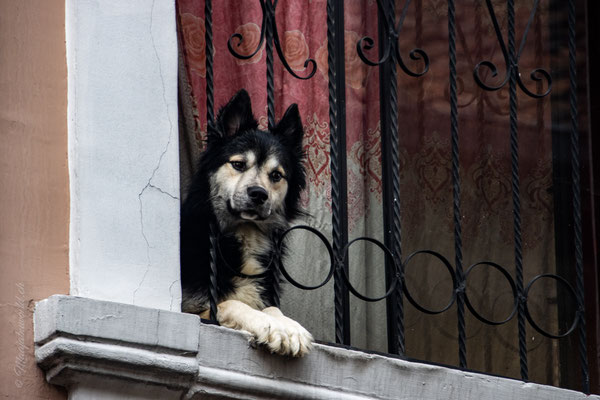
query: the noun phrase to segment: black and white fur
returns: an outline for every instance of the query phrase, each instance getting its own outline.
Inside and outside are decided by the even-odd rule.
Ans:
[[[271,261],[274,256],[274,240],[301,212],[298,205],[301,191],[305,185],[302,144],[303,130],[297,105],[291,105],[277,125],[271,131],[261,131],[252,113],[250,99],[246,91],[241,90],[220,111],[214,128],[208,132],[207,147],[200,159],[198,168],[181,212],[181,273],[183,297],[181,310],[207,317],[209,305],[209,223],[213,224],[219,244],[216,258],[217,270],[218,321],[221,325],[250,332],[256,341],[265,345],[273,352],[301,357],[311,349],[312,336],[296,322],[284,316],[274,305],[274,281],[281,278],[271,273]],[[267,274],[260,278],[239,277],[235,272],[247,275]]]

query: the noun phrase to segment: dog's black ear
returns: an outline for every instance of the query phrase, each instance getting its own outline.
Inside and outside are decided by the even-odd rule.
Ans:
[[[230,101],[225,106],[220,109],[217,119],[216,128],[212,133],[213,136],[224,137],[229,137],[248,130],[257,129],[258,123],[255,119],[252,113],[251,102],[249,95],[243,88],[234,95]],[[210,131],[209,133],[209,141],[211,138]]]
[[[284,115],[273,130],[276,135],[280,135],[283,139],[295,146],[302,146],[303,130],[301,118],[297,104],[293,104],[289,106]]]

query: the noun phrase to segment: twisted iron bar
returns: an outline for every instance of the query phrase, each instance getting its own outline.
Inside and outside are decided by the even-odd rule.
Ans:
[[[265,4],[261,0],[261,6],[263,13],[264,24],[261,30],[261,41],[263,37],[262,30],[266,30],[266,44],[265,48],[266,54],[266,72],[267,94],[267,110],[268,128],[273,129],[275,125],[275,106],[274,83],[274,68],[273,45],[273,34],[276,29],[274,25],[275,17],[275,8],[277,1],[273,2],[269,1]],[[273,266],[270,270],[273,288],[273,305],[279,308],[280,302],[281,288],[279,279],[279,265],[281,261],[280,251],[276,251]],[[259,43],[258,49],[260,49],[262,43]],[[244,38],[240,38],[240,44]]]
[[[210,320],[217,322],[217,301],[218,297],[217,288],[217,279],[216,256],[216,247],[217,247],[214,223],[212,221],[209,225],[210,229],[209,238],[210,242],[209,253],[210,273],[209,271],[210,289],[210,296],[209,300],[210,308]]]
[[[590,393],[590,387],[587,354],[586,331],[584,289],[582,235],[580,169],[579,156],[580,158],[577,103],[577,82],[576,41],[576,12],[574,0],[568,0],[568,42],[569,64],[569,95],[571,142],[571,165],[573,196],[573,224],[574,232],[575,264],[577,295],[577,310],[579,325],[579,353],[582,370],[582,385],[584,393]]]
[[[206,99],[207,125],[212,125],[215,119],[214,110],[214,87],[213,64],[213,51],[214,47],[213,44],[212,21],[212,0],[205,0],[205,49],[206,83]]]
[[[274,87],[274,75],[273,42],[273,25],[270,20],[274,20],[274,7],[271,1],[267,2],[265,17],[266,26],[266,44],[265,48],[266,54],[266,65],[267,99],[268,128],[271,129],[275,126],[275,110]]]
[[[390,144],[392,173],[392,247],[392,255],[396,257],[394,265],[397,277],[402,277],[404,273],[402,262],[401,232],[400,189],[400,161],[398,137],[395,133],[399,132],[398,127],[398,110],[397,77],[396,68],[394,64],[390,62],[390,96],[389,100],[391,113],[390,114],[390,125],[389,130],[391,142]],[[395,298],[396,306],[396,323],[397,343],[399,354],[405,354],[405,342],[404,311],[402,291],[402,280],[399,281]]]
[[[271,55],[273,43],[275,44],[275,49],[285,69],[293,76],[298,79],[305,80],[309,79],[316,73],[317,65],[314,59],[308,58],[303,65],[305,69],[311,66],[311,68],[306,76],[301,76],[295,73],[287,61],[283,52],[278,34],[275,12],[277,6],[278,0],[259,0],[262,12],[261,33],[258,45],[254,51],[247,55],[240,54],[234,49],[242,44],[244,39],[242,34],[238,33],[234,33],[228,40],[227,45],[230,52],[235,58],[246,60],[251,58],[257,54],[266,40],[267,50],[271,45]],[[237,45],[234,44],[234,39],[237,40]]]
[[[425,74],[429,69],[429,58],[426,52],[419,48],[413,49],[410,53],[410,58],[414,60],[423,60],[424,64],[423,70],[419,72],[412,71],[406,65],[400,54],[398,40],[411,0],[406,0],[398,24],[395,26],[395,6],[394,1],[377,0],[377,7],[382,17],[383,28],[380,32],[380,41],[385,44],[380,47],[381,58],[377,61],[370,61],[364,51],[374,48],[374,40],[367,36],[360,39],[356,45],[357,52],[362,61],[369,66],[379,66],[384,69],[380,72],[381,88],[389,84],[389,89],[383,89],[382,96],[386,97],[387,107],[382,106],[389,115],[389,124],[382,119],[382,155],[384,188],[384,207],[387,215],[391,217],[391,225],[387,220],[383,222],[386,227],[386,242],[391,246],[391,262],[387,269],[387,274],[391,279],[389,285],[395,284],[396,289],[392,301],[388,303],[388,321],[393,320],[395,326],[391,330],[388,326],[388,335],[395,335],[395,342],[388,340],[391,352],[405,353],[404,311],[402,291],[404,270],[402,262],[400,215],[400,189],[399,172],[400,168],[398,134],[398,96],[396,63],[408,76],[419,77]],[[389,313],[390,307],[395,312],[390,320]]]
[[[345,79],[343,68],[338,71],[338,64],[336,48],[344,49],[343,40],[343,22],[340,30],[339,21],[340,8],[343,18],[343,4],[334,0],[328,0],[327,7],[328,74],[330,139],[330,156],[331,178],[333,258],[335,262],[334,297],[335,319],[335,335],[337,343],[350,344],[350,336],[347,311],[348,311],[347,290],[343,280],[343,272],[346,266],[341,259],[341,251],[347,240],[347,229],[345,223],[347,218],[346,193],[345,147],[345,131],[341,125],[340,104],[339,99],[343,94],[344,87],[338,88],[338,81]]]
[[[410,51],[409,56],[414,61],[423,60],[424,66],[423,70],[419,72],[412,71],[406,65],[400,53],[398,43],[399,37],[411,0],[407,0],[403,8],[398,24],[395,25],[394,17],[395,13],[390,13],[385,11],[393,10],[393,1],[388,0],[385,5],[381,2],[385,0],[377,0],[378,9],[384,11],[385,18],[383,20],[384,28],[388,33],[382,57],[377,61],[372,61],[365,55],[365,50],[371,50],[374,46],[374,40],[367,36],[360,39],[356,45],[358,55],[364,63],[370,66],[378,66],[384,64],[391,58],[393,62],[397,63],[406,74],[413,77],[419,77],[425,74],[429,69],[430,64],[428,55],[424,50],[417,48]]]
[[[386,57],[379,65],[381,133],[381,156],[383,189],[384,231],[385,244],[392,250],[385,260],[385,285],[396,288],[386,302],[388,352],[398,354],[404,354],[405,350],[404,319],[404,310],[402,288],[403,267],[401,263],[401,247],[399,177],[398,123],[396,67],[394,58]],[[395,15],[395,4],[388,1],[384,4],[379,3],[378,25],[378,34],[380,42],[384,42],[389,34],[386,19],[390,15]],[[379,49],[380,53],[386,52],[382,45]]]
[[[273,257],[272,264],[271,268],[266,269],[271,271],[272,275],[273,288],[272,301],[273,306],[280,308],[281,291],[280,278],[281,274],[282,252],[282,246],[276,246],[275,251]],[[276,243],[277,239],[276,237],[271,237],[271,243]]]
[[[205,0],[205,47],[206,77],[206,96],[207,118],[207,131],[214,129],[214,89],[213,66],[213,44],[212,21],[212,0]],[[210,297],[209,301],[210,307],[210,320],[217,322],[217,301],[218,297],[217,290],[216,240],[215,231],[212,221],[210,225],[209,239],[210,243],[209,248],[209,262],[210,270],[209,274],[210,286]]]
[[[509,52],[506,47],[503,37],[491,0],[485,0],[493,25],[506,65],[506,75],[500,84],[494,86],[484,83],[480,71],[481,67],[486,67],[491,73],[492,78],[498,76],[498,68],[493,62],[486,60],[479,62],[475,67],[473,71],[473,77],[477,84],[484,89],[490,91],[495,91],[503,88],[510,79],[511,76],[515,76],[516,83],[527,96],[534,98],[542,98],[548,95],[552,89],[552,79],[548,71],[542,68],[535,68],[529,75],[532,80],[538,82],[547,81],[547,90],[540,93],[535,93],[529,90],[522,81],[519,69],[519,61],[525,46],[527,37],[535,16],[539,2],[539,0],[535,0],[516,56],[510,57]],[[514,43],[514,25],[513,27],[513,41]],[[509,26],[509,37],[511,28]]]
[[[523,268],[521,216],[520,191],[519,164],[518,134],[517,113],[517,76],[518,70],[515,68],[511,68],[509,78],[509,103],[511,168],[513,213],[514,249],[517,294],[521,296],[523,292]],[[521,380],[528,381],[528,375],[526,333],[524,301],[519,301],[517,314],[518,320],[518,335],[520,368]],[[510,65],[516,65],[515,44],[515,25],[514,0],[508,0],[507,4],[508,26],[508,58]]]
[[[458,346],[459,344],[459,365],[462,369],[467,367],[466,348],[466,332],[464,302],[464,281],[462,265],[462,238],[461,221],[460,198],[460,176],[459,153],[457,88],[456,83],[457,78],[456,61],[456,32],[455,9],[454,0],[448,0],[448,7],[449,54],[450,107],[451,123],[452,169],[453,195],[454,246],[455,250],[455,265],[458,284],[456,292],[457,298]]]

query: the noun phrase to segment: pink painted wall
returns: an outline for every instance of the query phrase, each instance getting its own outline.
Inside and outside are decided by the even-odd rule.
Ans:
[[[65,44],[65,17],[64,0],[0,0],[0,259],[0,399],[65,399],[66,391],[47,384],[34,359],[32,316],[34,302],[57,293],[67,294],[69,288],[68,251],[69,197],[67,159],[67,80]]]

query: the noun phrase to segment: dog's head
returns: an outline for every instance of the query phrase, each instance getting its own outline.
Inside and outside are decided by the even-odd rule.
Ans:
[[[297,105],[293,104],[287,110],[282,118],[272,130],[264,131],[258,129],[258,124],[253,116],[250,99],[246,91],[241,90],[220,110],[215,126],[209,130],[207,148],[203,160],[207,168],[210,190],[211,204],[221,228],[225,230],[231,229],[240,224],[251,223],[263,228],[283,227],[287,225],[288,221],[301,213],[298,205],[301,191],[305,185],[302,144],[303,130]]]

